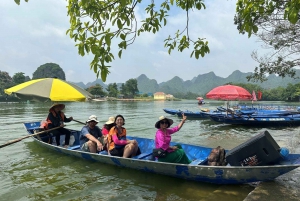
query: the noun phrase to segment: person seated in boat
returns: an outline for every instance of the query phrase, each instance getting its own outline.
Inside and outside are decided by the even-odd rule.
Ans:
[[[108,121],[103,125],[102,132],[103,135],[108,135],[110,130],[113,126],[115,126],[114,120],[115,122],[115,117],[109,117]]]
[[[94,153],[98,152],[96,151],[101,151],[104,149],[103,142],[103,136],[101,130],[97,125],[99,121],[97,120],[97,116],[92,114],[86,122],[88,124],[84,126],[81,130],[80,137],[79,136],[80,144],[80,149],[83,151]]]
[[[66,118],[65,114],[61,111],[65,108],[65,105],[63,104],[56,104],[58,103],[54,104],[50,107],[49,112],[47,119],[47,128],[44,129],[50,129],[61,126],[61,128],[51,131],[51,132],[55,137],[57,146],[61,145],[60,144],[60,137],[61,135],[65,135],[65,141],[64,146],[65,148],[69,146],[71,131],[62,127],[64,127],[64,122],[69,122],[73,120],[73,117]]]
[[[187,156],[180,144],[176,144],[175,146],[170,146],[171,139],[171,135],[180,130],[185,122],[187,118],[184,114],[183,112],[182,114],[182,121],[176,126],[171,128],[169,127],[173,124],[173,120],[165,117],[163,116],[159,117],[159,120],[155,123],[155,127],[159,130],[156,131],[155,140],[155,148],[158,149],[160,148],[166,151],[167,153],[166,157],[160,158],[162,157],[158,157],[158,161],[163,162],[175,163],[188,164],[192,162]]]
[[[108,147],[110,155],[115,156],[123,157],[127,158],[135,156],[140,153],[139,149],[138,144],[136,140],[130,140],[126,138],[126,130],[123,126],[125,125],[125,120],[123,116],[121,115],[117,115],[114,122],[115,126],[112,127],[109,132],[108,141]]]

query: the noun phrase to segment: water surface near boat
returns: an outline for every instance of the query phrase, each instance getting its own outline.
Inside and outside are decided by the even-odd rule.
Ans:
[[[163,200],[208,200],[243,200],[253,188],[250,184],[231,186],[204,184],[148,173],[82,160],[62,155],[36,145],[32,140],[28,139],[1,149],[0,162],[1,173],[0,196],[5,200],[83,200]],[[125,125],[129,135],[134,136],[153,138],[156,130],[154,125],[160,115],[164,115],[173,119],[175,125],[179,123],[180,119],[171,115],[166,115],[162,108],[180,108],[195,111],[200,107],[192,101],[172,101],[160,102],[105,102],[83,103],[66,103],[65,112],[67,116],[73,116],[76,120],[84,121],[92,114],[96,114],[100,120],[99,127],[112,115],[123,114],[126,120]],[[221,125],[207,120],[188,120],[180,132],[173,135],[173,141],[214,147],[221,145],[227,149],[233,148],[266,128],[251,128],[240,126]],[[18,103],[6,104],[0,103],[1,144],[13,139],[26,135],[22,123],[30,121],[37,121],[46,117],[51,103],[35,104],[26,104]],[[271,128],[267,129],[279,144],[290,148],[291,153],[296,153],[300,137],[298,127]],[[276,189],[282,197],[286,191],[290,196],[297,195],[297,191],[293,189],[300,177],[298,168],[285,176],[268,183],[269,188],[264,190]],[[209,105],[213,109],[224,103],[212,100]],[[77,129],[82,128],[80,124],[72,122],[67,126]],[[269,200],[276,200],[278,194],[268,196]],[[273,104],[284,104],[279,102]],[[293,183],[289,182],[290,177]]]

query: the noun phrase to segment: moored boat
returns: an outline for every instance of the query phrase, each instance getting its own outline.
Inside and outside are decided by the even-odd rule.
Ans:
[[[180,117],[182,117],[182,113],[190,119],[192,118],[197,119],[209,119],[209,115],[212,114],[222,114],[222,112],[218,110],[214,111],[211,111],[207,109],[201,109],[201,111],[197,112],[198,111],[182,110],[179,109],[179,110],[164,108],[166,109],[163,109],[166,113]]]
[[[221,123],[239,125],[260,126],[299,126],[300,124],[300,114],[255,114],[245,115],[237,114],[217,115],[211,114],[210,116],[211,120]]]
[[[107,153],[107,151],[102,151],[98,153],[82,152],[79,147],[79,131],[70,129],[75,140],[72,146],[68,148],[52,145],[42,141],[43,137],[39,139],[37,137],[33,137],[34,141],[40,145],[59,152],[65,154],[85,159],[107,164],[114,165],[127,168],[131,168],[147,172],[156,173],[180,178],[189,180],[219,184],[236,184],[271,180],[300,166],[300,154],[290,154],[284,159],[273,165],[263,166],[208,166],[207,162],[207,158],[212,148],[205,147],[187,144],[181,144],[189,158],[194,161],[190,164],[182,164],[158,162],[155,158],[152,157],[152,150],[154,146],[154,140],[145,138],[133,137],[128,137],[128,138],[137,140],[142,153],[139,155],[132,158],[125,158],[112,156]],[[39,128],[41,122],[29,122],[23,124],[29,135],[33,134],[35,129]],[[176,142],[172,142],[172,147]]]

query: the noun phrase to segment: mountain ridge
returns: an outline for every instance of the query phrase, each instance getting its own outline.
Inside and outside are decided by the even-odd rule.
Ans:
[[[175,76],[171,79],[165,82],[159,83],[154,79],[149,79],[144,73],[137,77],[138,89],[140,93],[154,93],[160,91],[171,94],[182,93],[186,93],[190,92],[200,94],[205,94],[213,88],[228,83],[246,83],[257,84],[263,88],[268,89],[276,88],[280,86],[285,87],[290,83],[295,84],[300,82],[300,78],[295,79],[288,77],[282,78],[275,75],[271,75],[267,77],[268,80],[262,83],[260,82],[248,82],[246,77],[252,74],[251,72],[245,73],[238,70],[234,70],[229,76],[225,78],[218,76],[217,77],[213,71],[203,74],[199,74],[198,76],[194,77],[190,80],[185,81],[181,78],[179,76]],[[74,83],[76,84],[84,89],[94,85],[99,84],[105,89],[109,86],[103,83],[101,79],[97,79],[93,82],[90,82],[85,85],[83,82]],[[300,70],[296,70],[296,77],[300,77]],[[120,86],[121,82],[116,85]]]

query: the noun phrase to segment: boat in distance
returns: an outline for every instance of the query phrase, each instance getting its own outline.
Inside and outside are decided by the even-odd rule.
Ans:
[[[180,143],[185,151],[187,155],[193,162],[189,164],[183,164],[159,162],[156,158],[152,157],[152,151],[154,147],[154,140],[145,138],[127,136],[130,139],[135,139],[139,144],[141,154],[131,158],[127,158],[112,156],[107,153],[107,151],[103,151],[96,153],[84,152],[80,150],[79,139],[80,131],[69,129],[76,140],[74,142],[69,148],[65,148],[44,142],[43,139],[48,136],[32,137],[35,142],[44,147],[64,154],[102,163],[126,168],[130,168],[146,172],[159,174],[200,182],[205,182],[217,184],[237,184],[273,180],[277,177],[290,171],[300,166],[300,154],[290,154],[284,159],[273,165],[263,166],[208,166],[207,158],[213,148]],[[28,122],[23,124],[28,134],[33,134],[40,126],[40,122]],[[171,146],[175,145],[175,142],[171,142]],[[120,171],[126,171],[124,168]],[[64,139],[63,135],[60,139]]]
[[[260,114],[242,115],[238,114],[218,115],[212,114],[210,115],[210,119],[216,122],[221,123],[236,125],[260,126],[299,126],[300,124],[300,114],[281,114],[277,115],[273,114],[269,113],[271,114]]]
[[[201,109],[201,111],[199,112],[195,112],[188,110],[180,110],[164,108],[163,110],[167,113],[173,115],[180,117],[182,117],[182,113],[184,113],[185,116],[187,116],[187,118],[194,118],[205,119],[209,119],[210,114],[221,114],[224,112],[219,110],[211,111],[207,110],[209,109]]]

